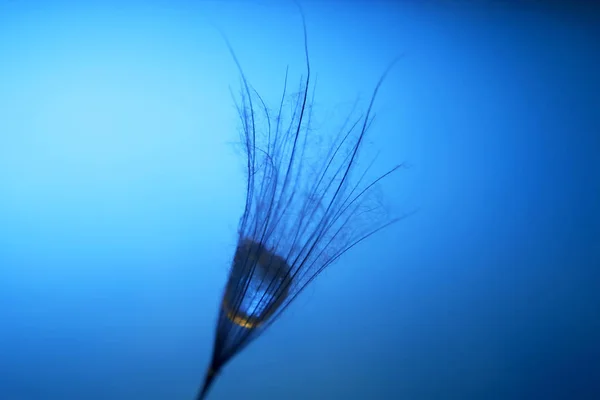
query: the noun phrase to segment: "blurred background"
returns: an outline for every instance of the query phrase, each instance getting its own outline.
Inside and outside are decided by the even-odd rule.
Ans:
[[[227,366],[210,393],[210,399],[600,399],[600,106],[600,18],[593,8],[558,2],[460,1],[332,1],[304,1],[309,50],[316,87],[315,108],[325,120],[342,122],[355,99],[365,106],[379,76],[395,55],[404,54],[378,96],[368,149],[380,152],[382,169],[403,161],[411,164],[381,186],[389,209],[398,214],[418,208],[419,212],[354,248],[326,271],[270,330]],[[239,99],[239,74],[219,31],[228,37],[252,85],[273,106],[281,95],[287,65],[293,87],[304,72],[302,25],[298,10],[292,1],[161,1],[138,2],[0,2],[0,398],[8,400],[192,399],[209,361],[218,306],[235,246],[237,224],[244,207],[244,159],[236,146],[239,125],[233,100]]]

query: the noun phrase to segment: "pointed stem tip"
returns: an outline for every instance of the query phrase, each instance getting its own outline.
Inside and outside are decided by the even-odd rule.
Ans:
[[[203,385],[196,398],[196,400],[203,400],[205,399],[210,388],[213,382],[216,375],[214,370],[211,368],[209,368],[206,374]]]

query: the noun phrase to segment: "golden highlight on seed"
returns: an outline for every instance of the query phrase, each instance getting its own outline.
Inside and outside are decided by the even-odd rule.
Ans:
[[[223,297],[222,308],[228,319],[235,324],[248,329],[252,329],[258,327],[276,311],[286,297],[292,280],[290,267],[283,258],[273,252],[266,249],[264,245],[250,239],[243,239],[237,248],[225,293]]]

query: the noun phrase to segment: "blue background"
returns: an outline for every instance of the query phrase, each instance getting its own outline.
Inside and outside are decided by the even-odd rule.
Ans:
[[[225,368],[209,398],[290,399],[439,399],[600,398],[600,139],[599,18],[590,9],[529,2],[341,2],[305,2],[310,55],[317,82],[316,106],[322,117],[341,121],[357,96],[364,106],[381,72],[398,53],[405,55],[384,85],[376,104],[377,120],[370,133],[368,151],[381,151],[381,168],[405,161],[411,164],[381,186],[390,209],[399,214],[418,207],[420,212],[356,247],[322,275],[276,325]],[[236,230],[244,199],[244,161],[236,145],[238,121],[230,88],[237,96],[239,76],[218,29],[228,36],[250,81],[270,104],[278,102],[287,64],[294,84],[303,72],[302,24],[293,2],[84,2],[24,3],[0,1],[0,399],[192,399],[209,360],[218,304],[236,241]]]

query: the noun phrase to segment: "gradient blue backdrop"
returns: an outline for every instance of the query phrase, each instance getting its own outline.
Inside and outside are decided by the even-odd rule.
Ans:
[[[412,164],[382,186],[391,210],[400,213],[420,207],[417,214],[353,249],[317,281],[277,324],[227,367],[212,390],[211,399],[500,399],[600,398],[600,217],[600,95],[599,18],[588,9],[507,2],[328,2],[305,2],[311,61],[317,81],[317,109],[340,120],[358,95],[364,105],[380,73],[397,53],[405,55],[386,83],[376,104],[377,120],[371,132],[372,151],[381,150],[382,167],[402,161]],[[250,81],[270,104],[278,101],[287,64],[294,83],[303,71],[302,26],[293,2],[64,2],[0,2],[0,400],[192,399],[211,352],[215,316],[233,250],[244,199],[244,163],[236,145],[238,123],[230,88],[237,94],[239,76],[218,30],[227,34]]]

